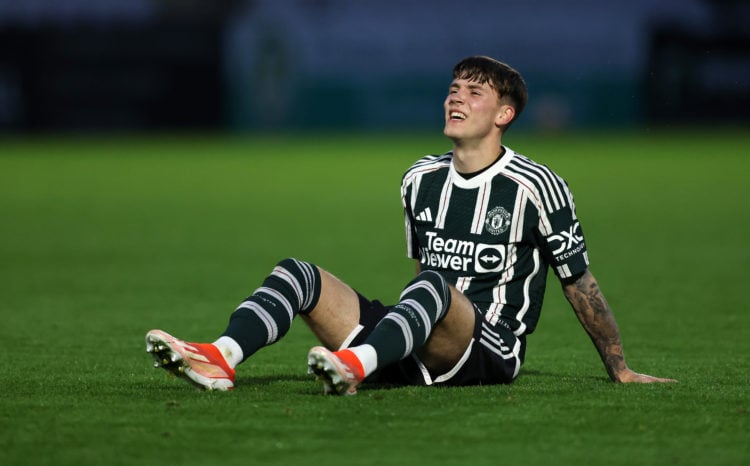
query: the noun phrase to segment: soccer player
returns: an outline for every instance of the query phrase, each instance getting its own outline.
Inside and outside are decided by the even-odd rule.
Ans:
[[[475,56],[462,60],[453,68],[453,77],[444,105],[444,134],[454,143],[451,151],[441,155],[427,156],[414,163],[402,177],[401,195],[404,209],[408,257],[416,260],[416,277],[404,287],[398,303],[392,306],[369,300],[319,266],[291,258],[280,261],[258,289],[232,313],[226,330],[214,343],[189,343],[156,329],[146,334],[146,348],[159,366],[202,388],[224,390],[234,387],[235,367],[263,347],[275,343],[287,333],[295,316],[300,316],[322,343],[308,352],[308,370],[322,381],[325,394],[354,394],[359,384],[370,381],[415,385],[465,385],[510,383],[517,377],[525,356],[526,337],[535,330],[540,313],[549,267],[560,280],[565,295],[600,356],[610,379],[616,382],[665,382],[674,381],[633,372],[626,363],[616,320],[589,267],[586,245],[570,190],[556,173],[501,144],[502,135],[521,113],[528,99],[525,82],[516,70],[490,57]]]

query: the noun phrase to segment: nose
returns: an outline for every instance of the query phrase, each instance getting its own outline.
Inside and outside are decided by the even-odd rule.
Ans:
[[[463,103],[463,97],[459,90],[449,95],[449,102],[454,103]]]

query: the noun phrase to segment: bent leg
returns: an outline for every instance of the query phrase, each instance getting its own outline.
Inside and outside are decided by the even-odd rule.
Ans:
[[[364,339],[358,338],[361,343],[332,353],[320,347],[312,348],[308,356],[309,369],[323,382],[326,393],[345,394],[355,394],[359,383],[378,369],[388,366],[416,353],[423,365],[433,374],[448,373],[460,363],[470,346],[473,337],[476,317],[473,305],[463,294],[448,284],[440,274],[433,271],[425,271],[419,273],[407,286],[401,294],[399,303],[390,309]],[[330,316],[336,318],[342,316],[345,323],[333,337],[326,341],[329,350],[340,346],[358,323],[360,313],[342,312],[334,305]],[[344,285],[337,293],[330,293],[331,300],[335,295],[338,304],[350,309],[358,309],[359,296]],[[333,325],[323,326],[326,331],[337,328]],[[318,331],[319,338],[325,341],[323,332]]]
[[[349,349],[362,364],[364,375],[369,375],[377,369],[398,361],[416,352],[420,359],[430,371],[437,373],[446,372],[459,362],[469,345],[472,337],[475,320],[473,307],[469,300],[453,287],[449,285],[441,275],[432,271],[426,271],[418,274],[402,292],[399,303],[391,308],[361,345]]]
[[[455,367],[467,350],[473,336],[476,314],[472,302],[453,286],[449,286],[451,293],[451,303],[449,308],[442,319],[434,325],[433,330],[424,345],[417,350],[417,355],[424,365],[433,373],[444,373]]]
[[[323,345],[330,350],[337,350],[359,325],[360,313],[359,296],[352,288],[336,277],[322,268],[318,267],[320,274],[321,289],[320,296],[315,307],[308,312],[300,314],[304,321]]]

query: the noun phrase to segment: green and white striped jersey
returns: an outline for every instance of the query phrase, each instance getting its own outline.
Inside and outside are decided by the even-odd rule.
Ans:
[[[533,332],[538,321],[546,284],[547,270],[550,265],[558,277],[564,279],[585,271],[589,264],[583,233],[575,213],[573,198],[564,180],[547,167],[504,147],[505,154],[487,170],[467,180],[456,172],[452,162],[452,151],[440,156],[425,156],[412,165],[403,176],[401,193],[405,214],[408,257],[420,260],[422,269],[437,271],[479,307],[489,324],[506,326],[518,337]]]

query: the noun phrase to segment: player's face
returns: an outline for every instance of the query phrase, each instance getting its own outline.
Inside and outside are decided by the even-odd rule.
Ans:
[[[464,79],[454,79],[450,86],[449,91],[444,103],[445,117],[444,134],[453,139],[461,139],[482,138],[487,136],[498,129],[496,122],[502,110],[497,93],[488,83],[481,83]]]

